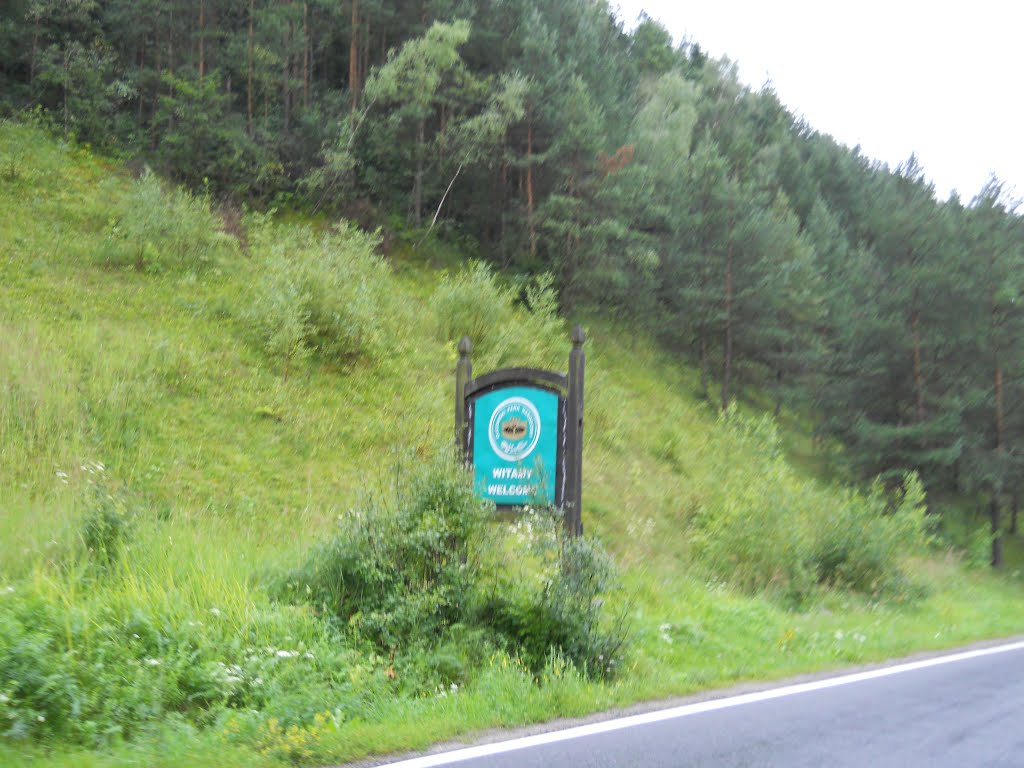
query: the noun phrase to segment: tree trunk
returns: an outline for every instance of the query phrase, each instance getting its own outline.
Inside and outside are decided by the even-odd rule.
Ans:
[[[159,84],[162,79],[162,50],[160,38],[159,38],[161,14],[157,11],[157,22],[154,29],[154,53],[156,76],[156,81],[151,95],[152,99],[152,110],[153,120],[150,125],[150,148],[155,149],[158,142],[158,135],[155,118],[159,102]]]
[[[725,344],[723,368],[723,378],[721,391],[722,407],[723,412],[728,408],[731,395],[730,391],[733,362],[733,318],[732,314],[733,304],[733,270],[734,266],[733,255],[733,244],[730,238],[727,250],[727,257],[725,281]]]
[[[38,46],[39,28],[39,23],[38,18],[36,18],[33,25],[33,31],[30,61],[29,86],[31,91],[34,83]]]
[[[366,76],[369,69],[370,55],[371,25],[371,20],[369,16],[365,16],[363,20],[364,25],[363,42],[362,52],[359,61],[358,79],[360,84],[360,93],[366,80]]]
[[[70,84],[70,55],[67,47],[64,52],[62,85],[63,97],[63,132],[65,137],[67,137],[69,128],[69,97],[68,93]]]
[[[303,38],[304,42],[303,51],[303,108],[308,110],[310,98],[310,53],[311,47],[310,43],[308,17],[308,2],[303,2]]]
[[[445,105],[441,103],[438,109],[438,138],[437,145],[439,165],[442,167],[446,156],[446,144],[447,138],[446,133],[448,125],[448,112]]]
[[[1016,536],[1018,532],[1018,516],[1020,505],[1020,494],[1019,489],[1014,488],[1011,495],[1011,517],[1009,533]]]
[[[140,87],[137,100],[137,126],[141,127],[143,123],[144,109],[144,95]],[[145,66],[146,42],[146,36],[143,34],[139,54],[138,65],[140,75]]]
[[[422,186],[424,170],[425,138],[425,118],[421,117],[417,123],[416,144],[415,148],[416,156],[416,164],[412,196],[413,210],[413,220],[416,227],[420,226],[422,221]]]
[[[527,219],[529,235],[531,261],[535,259],[537,251],[537,237],[534,216],[534,200],[532,167],[533,145],[533,111],[532,103],[528,105],[527,116],[527,154],[526,177],[527,203]]]
[[[994,379],[995,399],[995,419],[997,448],[997,452],[1002,454],[1005,443],[1005,420],[1004,405],[1003,382],[1003,371],[1001,363],[997,362],[996,366]]]
[[[509,262],[509,250],[506,243],[506,214],[508,176],[507,147],[507,139],[503,144],[502,161],[499,172],[499,224],[498,241],[501,252],[502,262],[502,268],[507,269]]]
[[[916,412],[918,422],[923,422],[925,418],[924,383],[923,378],[919,311],[917,307],[916,291],[912,300],[911,325],[913,349],[913,369],[916,398]]]
[[[204,47],[205,27],[205,0],[199,0],[198,41],[198,67],[200,84],[203,81],[205,72],[205,51]]]
[[[701,330],[699,340],[700,381],[702,396],[706,402],[709,398],[709,387],[707,338]]]
[[[1002,533],[998,510],[999,495],[1003,488],[1003,460],[1005,449],[1005,426],[1003,373],[998,344],[993,340],[994,368],[994,417],[996,437],[995,453],[1000,479],[997,484],[999,488],[993,490],[992,505],[992,526],[993,538],[992,561],[993,567],[999,567],[1002,563]],[[995,292],[993,290],[990,294],[990,327],[994,336],[998,323]],[[993,266],[990,258],[990,271]]]
[[[249,9],[247,51],[247,133],[250,139],[253,135],[253,104],[254,56],[254,4],[255,0],[250,0]]]
[[[288,134],[290,127],[291,94],[290,79],[292,60],[290,48],[294,37],[294,29],[290,21],[288,29],[283,32],[283,47],[284,51],[282,71],[283,75],[282,86],[282,130],[284,134]]]
[[[174,27],[173,6],[169,11],[168,44],[168,70],[173,76],[174,70],[174,49],[173,45]]]
[[[998,568],[1002,566],[1003,562],[1003,547],[1002,534],[1001,511],[997,494],[993,493],[990,503],[990,528],[992,536],[991,563],[993,568]]]
[[[351,102],[351,119],[354,130],[358,105],[359,85],[358,46],[358,26],[359,22],[358,11],[358,0],[351,0],[351,31],[349,73],[349,86]]]
[[[777,420],[781,414],[782,404],[782,397],[781,390],[783,379],[783,372],[780,367],[776,372],[776,386],[777,390],[776,395],[776,402],[774,410],[774,415]]]

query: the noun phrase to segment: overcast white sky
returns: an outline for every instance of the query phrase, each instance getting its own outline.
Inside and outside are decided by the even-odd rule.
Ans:
[[[609,0],[630,30],[641,10],[664,24],[678,42],[684,37],[699,43],[712,57],[726,56],[738,64],[741,81],[758,89],[769,78],[780,99],[814,128],[895,168],[915,152],[940,199],[956,188],[964,202],[969,202],[993,172],[1012,189],[1015,197],[1024,197],[1024,4],[1016,0],[974,0],[970,2],[939,0],[861,0],[857,4],[813,0]]]

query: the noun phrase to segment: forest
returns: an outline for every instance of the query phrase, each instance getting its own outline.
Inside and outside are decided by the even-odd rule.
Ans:
[[[1001,564],[1001,534],[1016,531],[1024,454],[1024,300],[1024,218],[1002,182],[994,177],[972,196],[940,200],[915,156],[893,169],[813,129],[784,106],[769,85],[756,90],[741,84],[735,64],[707,57],[696,40],[675,44],[667,30],[646,16],[628,29],[605,0],[345,0],[8,0],[0,17],[0,116],[39,121],[57,133],[212,195],[226,209],[289,210],[351,219],[367,230],[400,231],[443,240],[509,274],[552,275],[563,317],[597,313],[646,330],[668,351],[698,367],[700,395],[723,411],[735,400],[753,396],[812,420],[817,440],[842,445],[841,458],[851,478],[899,481],[908,470],[920,473],[935,512],[947,498],[968,499],[991,517],[993,565]]]

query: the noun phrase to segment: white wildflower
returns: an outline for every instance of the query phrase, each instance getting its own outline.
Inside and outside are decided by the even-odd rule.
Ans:
[[[144,663],[148,666],[153,667],[159,666],[162,662],[158,659],[154,658],[147,658]]]
[[[221,611],[217,608],[212,606],[209,610],[210,613],[215,616],[219,616],[221,615]]]
[[[300,654],[296,651],[282,650],[276,651],[276,656],[279,658],[293,658],[298,656]]]

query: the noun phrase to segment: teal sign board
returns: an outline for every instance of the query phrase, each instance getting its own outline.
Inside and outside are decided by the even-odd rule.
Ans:
[[[472,462],[474,470],[474,483],[480,494],[500,505],[519,505],[537,502],[555,504],[555,483],[558,454],[558,439],[559,395],[537,387],[511,386],[493,390],[476,398],[473,408]]]

